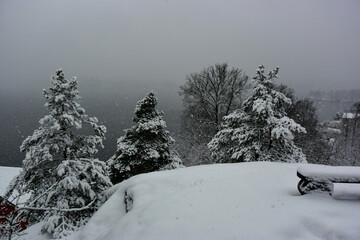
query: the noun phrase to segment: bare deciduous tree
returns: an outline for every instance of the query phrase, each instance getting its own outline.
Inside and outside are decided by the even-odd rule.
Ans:
[[[207,67],[199,73],[195,73],[189,74],[186,78],[186,83],[180,87],[180,95],[183,96],[183,101],[185,109],[183,113],[181,127],[181,140],[188,144],[192,148],[196,148],[202,145],[206,145],[212,138],[220,128],[223,117],[240,107],[245,93],[249,87],[248,82],[248,78],[243,71],[237,68],[230,68],[227,63],[223,63]]]

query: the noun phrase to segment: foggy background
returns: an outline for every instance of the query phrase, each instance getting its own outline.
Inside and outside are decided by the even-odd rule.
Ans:
[[[159,101],[158,109],[164,111],[168,129],[173,133],[179,129],[182,101],[178,94],[179,86],[184,84],[186,75],[201,70],[209,65],[226,62],[231,66],[243,69],[251,78],[259,64],[264,64],[268,70],[280,65],[279,79],[296,90],[296,96],[306,96],[310,90],[342,90],[360,88],[360,0],[307,0],[303,1],[273,0],[220,1],[202,0],[163,1],[129,0],[124,1],[108,0],[99,1],[91,0],[33,0],[0,0],[0,165],[11,165],[20,166],[24,155],[18,151],[22,141],[37,128],[39,119],[47,114],[41,89],[50,87],[50,77],[59,67],[63,68],[66,78],[77,76],[82,105],[90,116],[96,116],[108,129],[105,148],[98,157],[106,161],[115,151],[117,138],[123,135],[123,129],[131,126],[135,104],[150,90],[156,90]]]

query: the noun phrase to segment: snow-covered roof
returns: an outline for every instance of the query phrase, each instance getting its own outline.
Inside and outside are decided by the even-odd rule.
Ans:
[[[341,130],[340,130],[336,128],[333,128],[329,127],[327,128],[326,128],[325,132],[329,134],[341,134]]]
[[[339,128],[337,127],[341,126],[341,121],[337,120],[333,120],[326,122],[326,123],[325,125],[332,128]]]
[[[343,113],[342,118],[345,119],[353,119],[357,116],[359,116],[359,114],[351,113]]]

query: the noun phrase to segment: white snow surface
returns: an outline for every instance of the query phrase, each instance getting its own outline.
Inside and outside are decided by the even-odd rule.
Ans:
[[[1,165],[0,170],[0,196],[2,196],[4,195],[9,184],[13,179],[16,176],[20,173],[21,168],[13,167],[2,167]]]
[[[310,194],[301,196],[297,189],[299,179],[296,175],[297,169],[305,164],[274,163],[266,162],[251,163],[225,164],[218,164],[185,168],[139,175],[112,187],[108,192],[112,194],[111,198],[100,208],[81,231],[70,236],[68,240],[98,240],[102,239],[111,240],[119,239],[126,240],[138,239],[147,240],[188,240],[214,240],[233,239],[256,240],[261,239],[274,240],[297,239],[301,240],[338,239],[356,240],[360,238],[360,186],[345,189],[349,184],[339,187],[335,184],[335,191],[333,197],[325,193]],[[37,235],[40,228],[36,225],[27,230],[29,234],[24,236],[26,240],[47,239]],[[133,203],[127,206],[130,211],[126,213],[125,194],[133,199]],[[306,164],[311,167],[316,165]]]

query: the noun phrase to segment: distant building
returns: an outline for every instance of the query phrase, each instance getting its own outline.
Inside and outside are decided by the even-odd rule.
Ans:
[[[351,132],[354,134],[356,130],[355,129],[359,126],[360,118],[360,114],[346,112],[344,113],[343,113],[341,117],[342,127],[345,133],[346,138],[347,137],[350,131]]]
[[[347,112],[342,114],[342,118],[343,124],[350,124],[348,125],[354,124],[356,123],[356,119],[357,121],[360,117],[360,114],[350,113]]]

